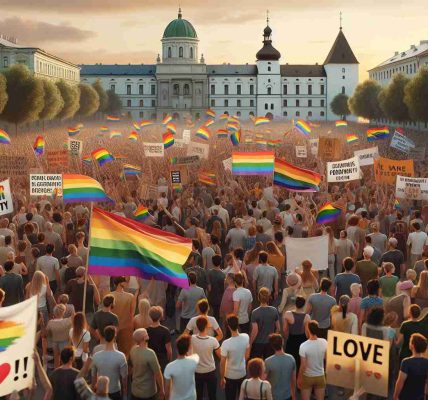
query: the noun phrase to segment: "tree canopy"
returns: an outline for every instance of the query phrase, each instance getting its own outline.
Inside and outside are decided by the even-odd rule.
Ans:
[[[55,118],[64,106],[64,101],[61,95],[59,88],[51,81],[42,78],[42,82],[44,89],[44,107],[39,115],[39,119],[44,120],[51,120]]]
[[[382,110],[385,116],[390,119],[394,121],[402,122],[407,121],[410,119],[408,108],[404,101],[404,90],[409,81],[410,80],[401,74],[396,74],[393,78],[389,85],[382,89],[379,95],[379,102]]]
[[[98,94],[99,98],[99,107],[98,111],[102,112],[106,112],[105,111],[108,105],[108,96],[106,92],[103,88],[99,79],[97,81],[92,84],[92,86]]]
[[[79,87],[76,85],[69,85],[65,80],[61,80],[55,83],[60,91],[61,95],[64,102],[64,105],[60,112],[58,113],[57,118],[62,119],[68,119],[74,116],[79,108],[80,94]]]
[[[336,95],[333,99],[330,104],[331,109],[334,114],[339,116],[344,119],[346,119],[346,116],[350,115],[351,113],[348,106],[348,101],[349,99],[347,95],[341,93]]]
[[[77,114],[83,117],[87,117],[92,115],[99,109],[100,103],[99,96],[96,90],[92,86],[85,84],[79,84],[80,94],[80,107]]]
[[[381,86],[376,82],[372,80],[366,80],[357,86],[353,95],[349,100],[349,107],[352,112],[356,115],[368,119],[380,119],[383,115],[382,110],[381,110],[378,97],[381,90]]]
[[[122,108],[122,104],[120,99],[118,95],[113,91],[111,90],[106,91],[108,98],[108,103],[107,107],[105,111],[110,114],[116,114],[120,112]]]
[[[6,87],[7,83],[6,79],[4,75],[0,73],[0,115],[3,110],[7,102],[8,98],[7,90]]]
[[[404,103],[408,106],[409,113],[412,119],[418,121],[428,121],[428,67],[423,67],[416,75],[406,86],[404,90]]]

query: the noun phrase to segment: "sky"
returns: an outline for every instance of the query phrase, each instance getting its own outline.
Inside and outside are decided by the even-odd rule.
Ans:
[[[20,44],[35,46],[78,64],[101,63],[105,64],[154,63],[157,55],[161,50],[161,38],[166,25],[177,16],[178,4],[182,7],[183,17],[191,22],[195,28],[199,39],[199,54],[203,54],[207,64],[231,63],[240,64],[255,62],[255,55],[262,45],[262,32],[266,24],[266,8],[269,8],[270,24],[273,31],[273,44],[281,53],[281,64],[308,64],[323,63],[337,35],[339,28],[339,13],[342,12],[343,31],[360,64],[360,81],[367,78],[367,71],[393,55],[395,51],[404,51],[421,40],[428,39],[428,26],[426,22],[426,0],[352,0],[271,0],[265,3],[258,0],[206,0],[202,2],[193,0],[128,0],[0,0],[0,33],[17,37]]]

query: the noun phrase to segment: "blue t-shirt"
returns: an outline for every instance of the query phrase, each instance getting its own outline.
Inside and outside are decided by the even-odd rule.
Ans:
[[[374,297],[366,296],[368,297],[364,297],[361,302],[360,307],[363,310],[368,310],[374,307],[381,307],[383,306],[383,302],[382,298],[378,297]]]
[[[424,400],[425,384],[428,374],[428,359],[423,357],[411,357],[403,359],[401,363],[400,370],[407,375],[406,379],[399,397],[400,400]]]
[[[352,297],[352,292],[351,294],[350,288],[351,284],[356,283],[360,284],[362,282],[361,281],[359,276],[353,273],[340,273],[335,276],[334,280],[334,284],[336,288],[336,296],[335,294],[337,301],[343,295],[347,295],[351,297]]]
[[[296,363],[292,355],[286,354],[274,355],[266,359],[265,363],[266,367],[266,374],[267,380],[271,383],[272,389],[273,400],[281,400],[291,398],[291,382],[293,374],[296,369]]]

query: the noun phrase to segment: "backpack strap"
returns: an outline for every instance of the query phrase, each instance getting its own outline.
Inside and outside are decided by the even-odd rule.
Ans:
[[[264,399],[263,398],[263,382],[264,384],[263,380],[260,385],[260,400]]]

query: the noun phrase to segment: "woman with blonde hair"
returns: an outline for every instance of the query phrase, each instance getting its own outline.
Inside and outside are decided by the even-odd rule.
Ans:
[[[25,290],[27,299],[37,295],[38,299],[38,312],[42,314],[45,325],[47,324],[49,318],[48,307],[48,298],[54,299],[53,297],[48,278],[42,271],[35,271],[32,280],[26,286]]]
[[[418,284],[411,290],[411,298],[414,299],[414,303],[418,305],[423,309],[424,308],[428,308],[428,271],[427,270],[421,272],[419,278]]]
[[[318,273],[312,270],[312,263],[308,260],[304,260],[301,265],[301,271],[298,272],[302,280],[302,285],[304,296],[306,299],[313,293],[317,292],[319,288],[318,277]]]
[[[149,315],[149,311],[151,306],[149,300],[145,298],[144,298],[139,301],[138,306],[138,311],[139,313],[134,317],[133,322],[133,329],[135,330],[141,328],[145,328],[149,327],[152,323],[152,321]]]

